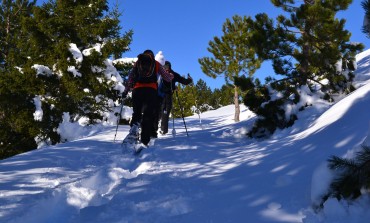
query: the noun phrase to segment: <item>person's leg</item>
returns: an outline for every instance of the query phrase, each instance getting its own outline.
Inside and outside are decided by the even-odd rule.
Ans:
[[[141,132],[141,141],[144,145],[148,144],[150,140],[150,136],[153,126],[153,120],[154,110],[157,109],[157,93],[156,89],[150,88],[144,88],[142,89],[146,89],[142,92],[145,93],[145,97],[143,107],[143,112],[141,126],[142,127]]]
[[[168,131],[169,114],[170,114],[172,106],[172,95],[170,94],[166,94],[165,97],[165,101],[163,102],[165,105],[163,111],[161,124],[161,128],[162,134],[166,134]]]
[[[167,133],[168,131],[169,115],[171,114],[172,108],[172,98],[173,100],[172,94],[169,94],[168,96],[167,103],[167,107],[166,105],[167,109],[166,118],[167,120],[165,128],[165,132]]]
[[[143,98],[140,87],[139,89],[134,89],[132,92],[133,113],[130,124],[131,128],[133,124],[140,125],[142,116]]]
[[[153,125],[151,133],[151,137],[157,138],[157,134],[159,122],[161,114],[161,109],[162,97],[158,96],[157,99],[157,105],[155,111],[154,109],[153,120]]]
[[[167,98],[166,95],[163,99],[161,110],[161,123],[160,127],[161,129],[160,133],[163,134],[167,134],[164,131],[165,126],[168,121],[166,118],[166,104]]]

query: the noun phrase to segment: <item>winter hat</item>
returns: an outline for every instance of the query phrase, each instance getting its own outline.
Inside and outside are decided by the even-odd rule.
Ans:
[[[153,58],[154,58],[154,54],[152,50],[146,49],[148,50],[146,50],[142,53],[145,54],[149,55]]]
[[[165,61],[165,63],[164,67],[167,68],[167,66],[170,70],[171,68],[171,63],[169,61]]]
[[[155,60],[159,62],[163,67],[165,63],[165,58],[162,51],[159,51],[155,56]]]

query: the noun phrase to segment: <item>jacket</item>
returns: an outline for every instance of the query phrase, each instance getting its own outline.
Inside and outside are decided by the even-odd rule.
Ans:
[[[179,74],[171,69],[170,72],[175,77],[171,80],[173,81],[168,81],[164,79],[162,81],[162,85],[160,89],[158,90],[165,94],[173,93],[173,92],[176,88],[176,84],[177,82],[183,84],[183,85],[187,85],[193,82],[191,78],[185,78],[183,77]]]
[[[158,88],[157,83],[158,82],[149,83],[145,83],[135,82],[134,77],[134,69],[131,69],[131,70],[128,76],[128,80],[125,85],[125,91],[127,92],[135,88],[144,87],[150,87],[156,89]],[[157,75],[159,75],[165,80],[169,82],[171,82],[174,77],[174,75],[166,71],[159,62],[156,61],[156,68],[155,68]],[[134,65],[135,68],[136,64],[136,62]]]

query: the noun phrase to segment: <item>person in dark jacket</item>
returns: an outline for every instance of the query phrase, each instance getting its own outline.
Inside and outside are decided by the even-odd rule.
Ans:
[[[158,108],[157,114],[154,114],[154,119],[152,137],[156,138],[158,129],[159,120],[161,120],[161,128],[160,133],[163,135],[167,134],[168,130],[169,114],[171,113],[173,102],[173,94],[176,89],[176,82],[180,83],[184,85],[187,85],[193,82],[192,77],[185,78],[176,72],[172,70],[170,61],[166,61],[163,67],[170,73],[175,77],[170,81],[163,79],[160,81],[158,91],[158,104],[157,110]]]
[[[174,75],[165,70],[163,66],[158,62],[154,60],[154,55],[151,50],[147,50],[142,53],[148,55],[155,61],[154,68],[154,76],[152,81],[147,81],[143,82],[139,80],[135,76],[139,68],[136,61],[133,68],[130,72],[128,76],[128,81],[125,86],[125,90],[124,95],[127,95],[128,91],[132,90],[133,113],[132,118],[130,124],[131,128],[130,130],[130,134],[135,134],[138,130],[139,126],[141,126],[141,143],[147,146],[150,140],[150,135],[154,119],[153,114],[155,114],[155,110],[157,109],[157,75],[161,76],[163,80],[171,82],[174,77]],[[141,55],[137,56],[140,57]]]

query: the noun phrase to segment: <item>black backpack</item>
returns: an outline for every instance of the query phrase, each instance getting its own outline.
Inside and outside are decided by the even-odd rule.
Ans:
[[[156,62],[154,58],[150,55],[146,54],[140,54],[136,63],[136,66],[134,67],[135,71],[135,82],[146,83],[154,83],[157,81],[156,68]]]
[[[163,80],[162,78],[159,84],[158,89],[162,92],[160,93],[166,94],[173,93],[174,89],[175,91],[176,89],[175,81],[168,82]]]

